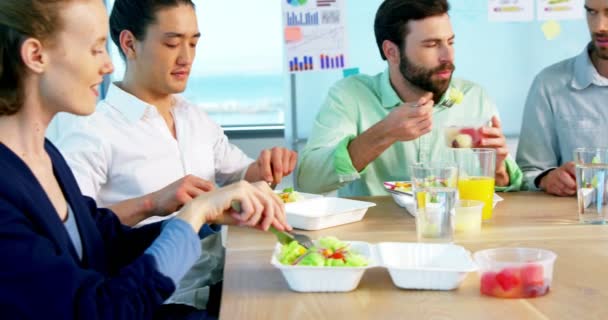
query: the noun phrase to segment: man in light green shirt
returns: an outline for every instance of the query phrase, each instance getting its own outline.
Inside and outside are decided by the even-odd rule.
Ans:
[[[471,82],[452,78],[454,67],[454,34],[447,14],[449,6],[446,0],[427,1],[411,0],[385,0],[377,11],[374,27],[377,42],[382,58],[388,62],[388,69],[375,76],[360,75],[341,80],[331,88],[328,96],[316,119],[308,144],[303,151],[298,172],[298,188],[306,192],[322,193],[339,189],[340,196],[384,195],[383,181],[410,180],[409,166],[414,163],[445,160],[448,150],[444,137],[444,127],[451,125],[473,125],[492,124],[481,129],[480,147],[496,149],[497,157],[495,177],[497,191],[516,191],[521,187],[523,176],[516,164],[509,156],[505,138],[502,132],[496,108],[483,89]]]

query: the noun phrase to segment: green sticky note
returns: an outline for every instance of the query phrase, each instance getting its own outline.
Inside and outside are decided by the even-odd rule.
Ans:
[[[344,78],[355,75],[359,74],[359,68],[346,68],[348,69],[343,69],[343,76]]]

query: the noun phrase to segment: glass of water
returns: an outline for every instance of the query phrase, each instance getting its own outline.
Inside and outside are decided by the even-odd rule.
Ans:
[[[456,164],[452,163],[418,163],[411,166],[412,187],[414,194],[416,206],[416,228],[418,241],[425,242],[453,242],[455,207],[457,194],[458,172],[458,168]]]
[[[577,195],[579,219],[580,223],[601,224],[605,224],[608,212],[608,148],[578,148],[574,150],[574,159],[576,170]]]

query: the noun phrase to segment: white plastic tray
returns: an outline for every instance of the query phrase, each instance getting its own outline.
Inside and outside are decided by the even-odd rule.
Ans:
[[[302,292],[344,292],[354,290],[358,285],[365,270],[374,267],[382,267],[387,269],[395,286],[405,289],[444,290],[453,290],[461,284],[468,272],[472,272],[477,270],[469,251],[460,246],[451,244],[403,243],[393,243],[387,242],[374,245],[364,242],[344,241],[351,244],[351,248],[358,253],[364,255],[369,261],[369,265],[365,267],[317,267],[284,265],[279,262],[277,257],[280,252],[281,245],[277,244],[271,260],[272,264],[281,271],[291,290]]]
[[[298,200],[296,202],[286,203],[285,205],[287,206],[292,204],[295,203],[312,199],[316,198],[320,198],[324,196],[323,195],[317,194],[305,193],[297,191],[296,192],[298,196]],[[281,194],[284,192],[281,190],[275,190],[273,191],[277,194]]]
[[[376,259],[373,255],[371,245],[365,242],[345,241],[350,244],[350,249],[366,257],[370,262],[368,266],[362,267],[327,267],[295,266],[285,265],[279,262],[277,258],[280,252],[281,245],[277,244],[270,263],[281,271],[291,290],[299,292],[346,292],[354,290],[358,285],[365,270],[376,265]]]
[[[287,204],[285,208],[288,223],[295,228],[307,230],[317,230],[344,224],[360,221],[364,216],[368,208],[377,205],[374,203],[341,198],[329,197],[322,197]]]
[[[397,287],[405,289],[444,290],[452,290],[457,288],[469,272],[476,271],[476,266],[471,258],[470,252],[460,246],[449,244],[407,243],[379,243],[377,247],[380,265],[388,269],[393,282]]]

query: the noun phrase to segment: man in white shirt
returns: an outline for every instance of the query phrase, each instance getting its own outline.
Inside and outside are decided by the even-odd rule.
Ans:
[[[196,45],[200,37],[193,3],[189,0],[174,1],[170,4],[153,1],[116,0],[110,18],[112,40],[121,50],[126,62],[126,70],[123,81],[111,84],[105,100],[101,101],[94,115],[74,122],[58,139],[56,143],[72,169],[84,194],[95,198],[100,206],[108,206],[118,215],[123,223],[131,225],[168,215],[199,194],[213,189],[215,184],[224,185],[240,180],[278,182],[293,171],[297,160],[297,153],[281,147],[264,150],[255,162],[229,142],[221,127],[210,119],[200,108],[175,94],[184,92],[195,55]],[[203,261],[191,270],[192,276],[186,276],[171,301],[204,308],[207,301],[208,289],[199,288],[222,276],[223,262],[221,258],[223,252],[204,252]],[[204,249],[218,249],[219,239],[217,235],[205,239]]]

